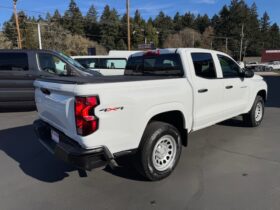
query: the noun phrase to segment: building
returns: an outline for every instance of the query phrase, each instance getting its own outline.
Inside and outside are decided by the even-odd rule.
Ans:
[[[280,50],[266,50],[262,52],[262,57],[261,62],[264,63],[274,61],[280,61]]]

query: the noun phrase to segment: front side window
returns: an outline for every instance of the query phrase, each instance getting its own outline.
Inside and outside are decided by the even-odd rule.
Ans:
[[[41,70],[52,74],[62,75],[66,75],[68,74],[66,66],[68,65],[58,57],[51,54],[44,53],[40,53],[38,56],[39,65]]]
[[[233,60],[228,57],[222,55],[218,55],[218,57],[221,67],[224,79],[225,78],[230,78],[239,77],[240,75],[240,69],[239,65],[234,62]]]
[[[0,53],[0,71],[28,71],[28,57],[26,53]]]
[[[216,71],[212,55],[209,53],[193,53],[191,54],[195,71],[196,76],[201,77],[207,79],[213,79],[217,78]]]

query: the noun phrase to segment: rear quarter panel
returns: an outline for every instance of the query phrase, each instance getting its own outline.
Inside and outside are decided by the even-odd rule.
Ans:
[[[158,114],[169,111],[180,111],[185,116],[185,126],[187,129],[191,129],[192,117],[192,90],[186,78],[179,78],[175,79],[172,79],[145,81],[107,84],[100,84],[78,85],[75,89],[75,95],[99,95],[100,101],[100,105],[95,109],[95,113],[99,120],[99,129],[94,133],[86,137],[76,136],[80,144],[87,148],[92,148],[104,145],[107,146],[112,153],[137,148],[139,144],[147,124],[152,117]],[[107,109],[114,109],[111,111],[103,111]]]

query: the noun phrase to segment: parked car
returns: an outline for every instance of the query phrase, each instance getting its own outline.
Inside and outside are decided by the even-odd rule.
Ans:
[[[256,71],[258,70],[257,67],[259,64],[259,63],[255,61],[251,61],[253,62],[246,63],[245,67],[248,69],[255,70],[253,71],[257,70]]]
[[[276,70],[280,70],[280,61],[271,61],[273,62],[269,62],[266,64],[266,68],[271,71]]]
[[[178,48],[180,49],[166,49],[134,54],[129,58],[124,76],[114,76],[95,78],[59,78],[42,78],[35,81],[36,93],[36,103],[40,119],[33,123],[39,140],[42,144],[57,157],[82,169],[88,170],[108,164],[114,167],[118,157],[126,155],[134,155],[132,159],[140,173],[150,180],[160,180],[171,174],[178,162],[181,153],[182,145],[188,145],[188,134],[239,115],[242,115],[245,123],[253,127],[261,125],[264,114],[264,104],[267,98],[267,85],[262,77],[249,70],[244,71],[230,56],[221,52],[199,49]]]
[[[61,53],[53,51],[43,50],[0,50],[0,107],[10,107],[14,106],[19,107],[35,106],[34,97],[34,90],[33,83],[35,79],[41,76],[66,76],[70,74],[77,76],[88,75],[92,75],[92,73],[87,71],[80,64],[69,57]]]
[[[109,55],[105,55],[101,56],[100,55],[92,56],[73,56],[72,58],[79,62],[82,65],[86,68],[87,68],[100,73],[105,76],[114,75],[122,75],[124,74],[124,70],[128,60],[129,56],[139,51],[111,51],[110,50]]]

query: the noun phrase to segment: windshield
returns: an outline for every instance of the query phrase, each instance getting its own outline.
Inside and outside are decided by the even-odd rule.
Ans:
[[[80,63],[68,56],[60,52],[58,53],[66,60],[73,65],[81,70],[84,70],[82,71],[86,70]]]

